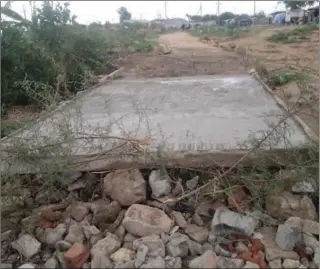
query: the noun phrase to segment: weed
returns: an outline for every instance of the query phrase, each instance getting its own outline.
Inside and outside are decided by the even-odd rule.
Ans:
[[[278,43],[297,43],[307,39],[307,35],[316,30],[319,30],[319,26],[316,24],[306,24],[308,25],[299,26],[291,30],[286,30],[278,31],[274,34],[266,39],[269,40],[267,41]]]
[[[301,82],[306,80],[307,79],[306,75],[300,73],[294,72],[277,72],[277,73],[271,76],[271,83],[275,86],[281,86],[291,82]]]

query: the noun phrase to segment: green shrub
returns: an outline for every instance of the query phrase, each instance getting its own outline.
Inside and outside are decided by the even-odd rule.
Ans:
[[[52,1],[43,1],[41,7],[34,10],[32,20],[28,21],[24,19],[18,14],[7,8],[1,9],[3,13],[16,21],[1,21],[1,107],[5,108],[14,105],[43,105],[43,97],[48,96],[54,96],[58,86],[57,79],[59,75],[64,77],[66,87],[59,89],[59,97],[66,98],[90,85],[93,81],[90,76],[109,73],[118,68],[117,61],[122,50],[129,52],[147,52],[153,49],[154,41],[136,33],[144,27],[140,24],[122,24],[115,30],[111,30],[111,26],[94,23],[88,26],[78,24],[71,14],[68,2],[62,5],[58,3],[52,5]]]

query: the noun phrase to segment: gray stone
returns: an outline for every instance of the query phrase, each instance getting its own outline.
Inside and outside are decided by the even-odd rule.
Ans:
[[[55,244],[63,239],[63,237],[67,231],[67,228],[65,224],[63,222],[62,224],[58,224],[54,229],[49,228],[45,229],[45,242],[50,246],[55,246]]]
[[[79,222],[83,220],[84,220],[85,216],[88,215],[89,211],[89,205],[88,205],[84,203],[77,202],[77,203],[71,205],[71,215],[73,218],[74,219]]]
[[[215,243],[217,239],[217,235],[215,235],[215,233],[211,231],[210,230],[208,237],[208,242],[212,244],[214,244]]]
[[[56,249],[61,252],[66,252],[68,250],[72,247],[72,244],[67,241],[61,240],[63,241],[58,241],[55,246]]]
[[[123,247],[125,247],[131,249],[133,249],[133,242],[140,237],[137,237],[129,233],[127,233],[124,237],[124,238],[123,242],[124,240]]]
[[[313,186],[310,182],[304,181],[299,182],[295,183],[292,187],[292,192],[295,193],[314,193],[315,191],[314,187]]]
[[[212,244],[208,243],[204,243],[202,246],[202,252],[204,252],[208,250],[213,250],[214,248]]]
[[[247,261],[244,267],[241,268],[255,269],[259,269],[260,267],[258,264]]]
[[[197,187],[199,179],[199,176],[196,176],[186,182],[186,186],[188,190],[193,190]]]
[[[158,235],[148,235],[150,236],[143,237],[134,241],[133,244],[133,249],[136,250],[142,245],[146,245],[148,247],[148,251],[147,255],[149,256],[156,257],[158,256],[165,257],[165,247],[162,240],[161,239]]]
[[[242,243],[244,242],[239,241],[238,243],[237,241],[235,248],[236,252],[241,253],[250,251],[249,250],[249,249],[246,244]]]
[[[181,212],[175,211],[174,210],[171,214],[171,216],[175,221],[175,222],[179,227],[184,228],[187,224],[187,222]]]
[[[1,233],[0,240],[1,238],[1,242],[12,239],[12,238],[14,234],[12,230],[8,230],[6,231]]]
[[[124,239],[126,232],[125,228],[121,225],[115,230],[114,234],[120,239],[121,243],[122,241],[123,243]]]
[[[307,246],[305,248],[305,253],[310,256],[312,256],[314,252],[312,248]]]
[[[160,257],[152,258],[147,259],[147,260],[144,264],[139,267],[142,268],[165,268],[165,261],[162,257],[158,256]]]
[[[280,259],[276,259],[274,260],[269,262],[269,265],[270,269],[277,269],[282,268],[282,260]]]
[[[276,236],[276,242],[282,250],[291,251],[293,250],[296,244],[297,243],[301,241],[302,241],[302,236],[301,232],[294,229],[295,228],[290,227],[285,224],[281,225],[279,225],[278,228]]]
[[[58,267],[58,261],[54,258],[53,257],[49,259],[45,262],[44,267],[44,268],[53,269]]]
[[[118,263],[126,263],[130,261],[134,260],[135,256],[135,252],[133,250],[124,248],[120,248],[110,256],[111,260]]]
[[[195,212],[192,217],[192,219],[193,223],[199,226],[204,226],[204,223],[201,217]]]
[[[319,233],[320,227],[319,222],[310,220],[303,220],[302,223],[302,232],[306,233],[310,233],[319,235]]]
[[[101,232],[96,226],[92,225],[90,226],[83,226],[83,231],[86,238],[86,239],[90,239],[91,237],[95,235],[96,236],[101,234]]]
[[[194,256],[200,255],[204,253],[203,249],[201,244],[192,240],[188,240],[188,247],[191,255]]]
[[[217,268],[239,268],[243,267],[245,262],[241,259],[236,259],[223,257],[219,256],[217,260]]]
[[[259,230],[263,236],[264,237],[260,240],[263,245],[264,245],[266,257],[266,261],[270,262],[277,259],[286,259],[286,258],[295,260],[299,260],[299,256],[296,252],[292,251],[285,251],[281,249],[278,245],[275,240],[276,234],[276,229],[272,227],[263,227]]]
[[[117,264],[116,263],[115,268],[120,269],[131,269],[136,267],[134,265],[135,261],[134,260],[124,263]]]
[[[194,224],[188,224],[185,228],[184,230],[187,235],[194,240],[202,244],[207,241],[209,233],[209,232],[205,227],[201,227]]]
[[[230,226],[233,230],[238,231],[246,235],[251,236],[254,231],[258,225],[258,221],[253,218],[249,216],[245,216],[229,210],[225,208],[221,207],[219,207],[216,211],[213,218],[211,226],[212,231],[217,234],[224,234],[226,230],[225,228]]]
[[[166,244],[169,240],[169,235],[165,234],[166,233],[161,233],[160,237],[164,244]]]
[[[300,261],[301,265],[306,266],[304,267],[309,268],[310,264],[309,265],[309,261],[307,257],[301,257]]]
[[[288,192],[281,193],[277,193],[273,194],[271,193],[266,196],[266,209],[268,214],[273,217],[281,221],[285,220],[293,216],[299,217],[302,219],[317,220],[318,218],[315,207],[311,199],[306,196],[294,195]]]
[[[65,241],[67,241],[71,243],[71,244],[78,243],[83,243],[85,239],[84,233],[83,231],[83,227],[81,226],[77,223],[70,225],[68,233],[66,237],[65,236]]]
[[[191,260],[189,264],[189,268],[217,268],[217,257],[215,253],[215,252],[208,250],[210,251],[207,251],[200,256]]]
[[[182,268],[182,261],[180,257],[173,257],[167,256],[163,259],[165,260],[165,264],[166,264],[165,268]]]
[[[151,188],[152,192],[152,196],[156,198],[167,195],[171,192],[171,180],[166,171],[160,169],[158,170],[154,170],[150,173],[149,178],[149,184]]]
[[[91,211],[93,208],[93,215],[92,224],[98,227],[99,228],[105,228],[107,223],[114,223],[118,216],[121,210],[121,206],[120,205],[117,201],[112,201],[114,202],[108,203],[108,202],[97,204],[93,207],[93,205],[91,205]]]
[[[140,245],[139,250],[138,248],[135,262],[135,268],[138,268],[145,262],[148,251],[148,247],[145,245]]]
[[[129,170],[118,170],[114,172],[109,173],[104,179],[103,194],[110,196],[114,200],[118,201],[122,206],[129,206],[133,204],[144,202],[146,199],[146,182],[143,177],[141,173],[138,169],[133,169]]]
[[[314,252],[319,245],[319,242],[312,234],[308,233],[304,233],[303,236],[303,241],[307,247],[310,247]]]
[[[154,234],[168,233],[171,229],[173,222],[162,210],[148,206],[139,204],[135,204],[130,206],[126,213],[122,223],[123,227],[129,232],[135,235],[141,236],[145,236],[149,235]]]
[[[18,269],[33,269],[37,267],[35,265],[30,263],[25,263],[27,264],[24,264],[18,267]]]
[[[318,244],[318,246],[315,250],[314,254],[313,263],[318,267],[316,268],[320,268],[320,247]]]
[[[113,268],[113,264],[110,260],[104,253],[100,252],[99,252],[92,256],[91,263],[91,268]]]
[[[296,260],[289,259],[285,259],[282,264],[282,267],[285,269],[295,269],[299,267],[300,266],[300,262]]]
[[[90,252],[92,256],[100,256],[96,254],[102,253],[105,255],[109,255],[113,253],[118,250],[121,246],[121,243],[119,239],[114,235],[110,233],[107,233],[105,238],[104,238],[100,240],[91,248]]]
[[[170,237],[169,241],[166,245],[167,254],[173,257],[183,257],[188,255],[189,246],[188,245],[189,238],[185,235],[180,233],[176,233],[171,236]]]
[[[233,253],[220,246],[220,244],[216,243],[214,246],[214,250],[217,255],[225,257],[232,257],[232,255]]]
[[[28,259],[32,257],[39,252],[41,247],[41,243],[36,239],[32,236],[28,234],[25,234],[21,236],[16,241],[12,242],[11,246],[15,249],[23,256]]]

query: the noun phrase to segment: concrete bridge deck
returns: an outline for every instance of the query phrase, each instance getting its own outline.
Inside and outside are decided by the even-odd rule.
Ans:
[[[217,164],[230,165],[249,150],[251,142],[245,143],[252,134],[263,136],[263,132],[270,130],[270,124],[276,124],[284,115],[284,111],[279,107],[274,99],[252,75],[238,75],[236,76],[210,76],[167,78],[136,80],[118,80],[83,93],[60,108],[47,117],[7,138],[2,140],[2,161],[1,169],[13,172],[35,172],[62,169],[63,166],[79,170],[99,170],[137,166],[142,167],[161,164],[185,166],[212,165]],[[290,130],[289,147],[302,147],[310,142],[298,125],[290,118],[284,122]],[[271,147],[278,154],[285,152],[288,147],[285,141],[279,140]]]

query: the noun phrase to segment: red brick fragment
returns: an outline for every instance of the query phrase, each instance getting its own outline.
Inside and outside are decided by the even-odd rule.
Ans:
[[[87,247],[80,243],[76,243],[65,253],[64,258],[66,265],[69,268],[81,268],[84,263],[88,260],[89,256],[89,252]]]

